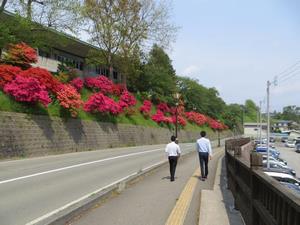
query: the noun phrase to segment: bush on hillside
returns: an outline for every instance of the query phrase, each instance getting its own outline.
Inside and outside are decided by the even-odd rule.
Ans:
[[[0,67],[0,89],[2,89],[6,83],[10,82],[18,75],[19,75],[22,70],[18,67],[9,65],[1,64]]]

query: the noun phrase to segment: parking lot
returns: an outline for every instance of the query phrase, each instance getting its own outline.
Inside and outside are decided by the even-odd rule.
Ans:
[[[282,158],[286,160],[287,161],[287,165],[292,168],[296,171],[296,176],[299,177],[300,177],[300,153],[295,152],[295,148],[289,148],[284,146],[284,143],[278,142],[276,142],[275,144],[276,150],[277,148],[280,152],[280,158]]]

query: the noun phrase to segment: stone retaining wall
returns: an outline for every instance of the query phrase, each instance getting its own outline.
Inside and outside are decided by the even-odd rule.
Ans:
[[[154,128],[130,125],[122,124],[116,124],[82,120],[76,119],[70,119],[66,120],[59,118],[51,118],[47,116],[37,115],[32,115],[20,113],[4,112],[0,112],[0,158],[31,156],[39,156],[53,154],[100,149],[124,146],[145,145],[167,143],[172,133],[170,130],[162,128]],[[199,136],[199,132],[180,130],[178,135],[181,142],[193,141]],[[215,138],[217,134],[212,134],[209,138]]]

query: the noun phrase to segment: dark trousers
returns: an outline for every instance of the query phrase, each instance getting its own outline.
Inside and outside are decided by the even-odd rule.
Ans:
[[[202,178],[207,177],[208,173],[208,162],[209,154],[207,153],[202,152],[198,152],[199,156],[200,166],[201,172],[201,176],[204,177]]]
[[[168,159],[169,159],[170,171],[171,181],[174,181],[175,175],[175,173],[177,162],[178,157],[176,156],[169,156]]]

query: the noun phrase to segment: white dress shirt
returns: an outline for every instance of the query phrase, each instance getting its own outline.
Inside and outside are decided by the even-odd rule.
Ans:
[[[204,137],[203,137],[199,139],[198,139],[196,143],[196,148],[198,152],[205,152],[209,153],[210,156],[212,156],[212,150],[210,140]]]
[[[172,142],[168,144],[167,145],[165,149],[165,151],[168,155],[169,156],[178,156],[178,154],[182,154],[181,153],[179,145],[174,142]]]

